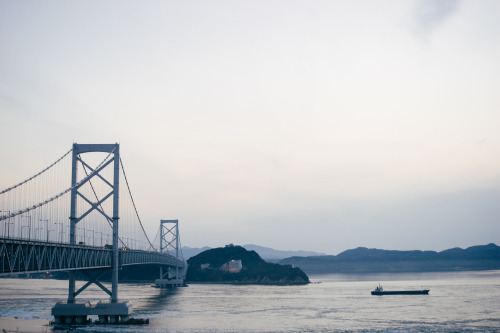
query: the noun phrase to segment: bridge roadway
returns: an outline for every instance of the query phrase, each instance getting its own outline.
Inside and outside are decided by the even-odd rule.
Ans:
[[[65,271],[86,270],[100,268],[112,268],[113,262],[113,253],[112,249],[98,247],[36,241],[21,240],[0,238],[0,276],[41,272],[56,271]],[[145,264],[151,264],[164,265],[173,267],[184,268],[185,262],[173,256],[156,252],[152,252],[139,250],[119,249],[119,266]]]

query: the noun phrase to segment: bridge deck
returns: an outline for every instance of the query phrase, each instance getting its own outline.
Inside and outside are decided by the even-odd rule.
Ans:
[[[111,268],[112,264],[112,250],[101,247],[84,246],[59,243],[6,239],[4,238],[0,240],[0,276],[15,274],[22,274],[40,272],[70,270],[80,270],[100,268]],[[184,261],[180,260],[173,256],[159,253],[139,250],[124,249],[119,251],[119,265],[156,264],[182,268],[185,264]]]

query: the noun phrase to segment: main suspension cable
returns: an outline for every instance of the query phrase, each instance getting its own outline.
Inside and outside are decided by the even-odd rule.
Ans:
[[[93,177],[96,173],[100,171],[101,166],[105,163],[109,156],[114,153],[115,148],[113,151],[108,154],[105,158],[91,174],[84,178],[73,186],[65,190],[51,198],[40,203],[24,209],[20,210],[9,215],[4,215],[0,217],[0,221],[17,216],[23,214],[40,207],[51,202],[65,194],[75,188],[80,186],[89,179]]]
[[[155,252],[159,252],[154,248],[154,246],[151,242],[144,228],[141,220],[138,213],[130,188],[126,175],[121,157],[120,158],[120,163],[124,177],[127,187],[132,203],[134,209],[139,222],[144,234],[145,235],[147,240],[150,245],[150,248],[154,250]]]
[[[40,172],[29,178],[23,181],[18,184],[4,190],[0,192],[0,195],[10,191],[26,183],[42,174],[46,171],[48,170],[55,165],[71,152],[73,150],[72,148],[67,152],[60,158],[56,161]]]
[[[157,232],[153,241],[153,243],[155,243],[157,239],[159,234],[160,234],[160,231],[162,227],[160,223],[160,226],[157,230]],[[160,250],[159,251],[157,251],[161,253],[161,249],[162,250],[160,246]]]

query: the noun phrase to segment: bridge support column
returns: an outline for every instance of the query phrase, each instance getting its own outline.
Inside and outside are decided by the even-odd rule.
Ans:
[[[68,299],[68,303],[74,303],[75,301],[75,288],[76,272],[74,271],[69,271],[69,284]]]
[[[87,315],[98,315],[100,321],[115,323],[121,319],[127,320],[131,310],[131,304],[127,302],[119,302],[118,293],[119,253],[119,193],[120,163],[119,144],[106,145],[96,144],[89,144],[81,145],[74,143],[73,148],[71,201],[70,214],[70,245],[76,245],[76,225],[81,221],[91,212],[97,209],[108,221],[112,221],[112,228],[113,236],[111,270],[112,268],[111,292],[97,281],[98,277],[93,277],[84,272],[89,278],[89,282],[75,292],[75,285],[76,271],[69,271],[69,287],[67,303],[59,303],[51,309],[57,323],[75,324],[86,322]],[[111,303],[98,303],[94,308],[87,304],[77,304],[75,299],[90,283],[95,283],[111,296]],[[96,198],[98,202],[92,202],[77,190],[91,179],[95,174],[113,189],[101,200]],[[113,155],[113,159],[102,163],[94,171],[79,155],[91,152],[105,152]],[[99,208],[102,202],[113,195],[113,213],[112,218]],[[79,161],[84,167],[89,169],[94,173],[79,183],[77,173]],[[113,162],[113,185],[102,177],[99,172]],[[84,213],[78,216],[77,211],[77,197],[82,196],[91,207]]]
[[[79,152],[78,149],[78,145],[74,143],[72,154],[72,173],[71,184],[72,188],[71,192],[70,213],[70,244],[75,246],[76,242],[75,233],[76,226],[77,202],[77,190],[76,185],[78,180],[77,178],[78,172],[77,174],[78,166],[77,168],[78,156]],[[69,274],[68,299],[68,303],[75,303],[75,285],[76,275],[75,271],[70,271]]]
[[[119,210],[119,172],[120,164],[119,147],[117,144],[114,154],[114,173],[113,196],[113,254],[112,277],[112,290],[111,303],[118,303],[118,276],[119,264],[118,245],[119,241],[118,236]]]

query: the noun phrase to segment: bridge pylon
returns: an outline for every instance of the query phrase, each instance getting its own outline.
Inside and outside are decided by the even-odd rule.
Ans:
[[[175,257],[180,260],[181,259],[179,255],[181,252],[179,238],[178,220],[160,220],[160,253],[169,254],[169,250],[173,255],[175,252]],[[155,286],[159,288],[170,288],[184,286],[185,284],[185,275],[187,267],[186,263],[181,271],[179,271],[179,267],[175,265],[175,271],[174,273],[169,266],[167,272],[164,273],[163,266],[160,266],[160,278],[155,280]]]
[[[111,264],[112,274],[112,290],[110,291],[97,280],[104,273],[102,272],[94,276],[90,272],[82,271],[90,281],[77,291],[75,290],[76,270],[69,271],[69,283],[67,303],[58,303],[51,309],[56,323],[70,324],[87,322],[87,315],[98,315],[100,322],[108,322],[115,323],[127,320],[133,306],[128,302],[119,302],[118,297],[119,247],[118,231],[119,221],[119,191],[120,163],[119,144],[73,144],[70,220],[70,245],[76,245],[76,225],[92,212],[96,211],[103,215],[108,222],[112,224],[113,235],[112,240],[112,260]],[[90,181],[92,177],[80,182],[78,180],[78,162],[110,186],[110,192],[101,199],[95,197],[96,202],[79,191],[81,187]],[[98,286],[110,296],[110,303],[99,303],[93,307],[88,304],[76,304],[75,297],[93,283]],[[114,157],[94,169],[82,159],[81,154],[99,152],[112,154]],[[80,197],[90,205],[88,210],[79,215],[77,209],[77,201]],[[112,217],[106,214],[102,208],[102,203],[112,198],[113,213]],[[107,180],[100,172],[113,162],[113,180]]]

